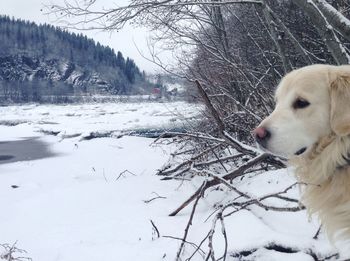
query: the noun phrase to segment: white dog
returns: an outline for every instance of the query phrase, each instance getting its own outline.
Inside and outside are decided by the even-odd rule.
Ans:
[[[258,143],[264,148],[274,153],[287,157],[296,167],[296,174],[300,183],[305,184],[302,188],[302,202],[306,207],[310,214],[317,214],[331,239],[350,239],[350,66],[312,65],[291,72],[282,79],[276,91],[276,108],[254,131]]]

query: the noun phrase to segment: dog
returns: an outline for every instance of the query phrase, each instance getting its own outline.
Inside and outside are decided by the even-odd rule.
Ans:
[[[350,240],[350,65],[337,66],[327,65],[311,65],[292,71],[283,77],[275,92],[275,99],[276,105],[274,110],[253,132],[260,147],[273,153],[285,157],[295,168],[296,177],[301,185],[301,200],[310,215],[316,214],[319,218],[323,227],[332,241],[345,240]]]

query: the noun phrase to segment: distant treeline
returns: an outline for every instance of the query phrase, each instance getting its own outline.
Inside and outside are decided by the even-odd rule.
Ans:
[[[140,92],[144,89],[151,88],[149,83],[145,79],[145,73],[141,71],[130,57],[125,59],[119,50],[116,55],[114,50],[94,41],[81,34],[71,33],[58,27],[46,24],[38,25],[32,22],[14,19],[7,16],[0,16],[0,92],[1,97],[13,98],[26,100],[39,99],[41,95],[52,95],[82,93],[96,93],[131,94]]]

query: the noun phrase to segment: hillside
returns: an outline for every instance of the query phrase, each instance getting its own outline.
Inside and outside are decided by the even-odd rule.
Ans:
[[[141,87],[146,85],[145,75],[140,70],[132,59],[123,57],[122,53],[101,45],[81,34],[72,33],[50,25],[38,25],[32,22],[12,19],[6,16],[0,16],[0,97],[17,101],[39,100],[44,96],[62,96],[84,94],[129,94],[142,92]]]

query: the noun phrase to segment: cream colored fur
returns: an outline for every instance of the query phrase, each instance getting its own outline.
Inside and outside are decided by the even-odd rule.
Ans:
[[[350,146],[350,137],[339,137],[332,135],[323,138],[317,143],[313,147],[305,156],[292,158],[290,163],[296,166],[296,174],[301,186],[302,196],[301,201],[306,207],[310,215],[317,214],[331,240],[338,239],[350,239],[350,167],[338,167],[341,166],[346,166],[347,163],[342,156],[348,154]]]
[[[265,148],[275,153],[283,155],[290,159],[290,163],[296,167],[296,176],[301,184],[302,196],[301,200],[310,214],[316,214],[320,219],[331,240],[343,239],[350,240],[350,166],[344,157],[350,156],[350,66],[313,65],[296,70],[290,73],[283,78],[276,92],[276,107],[272,114],[259,125],[271,131],[271,136]],[[309,101],[310,105],[306,108],[298,109],[293,108],[293,103],[300,98]],[[298,157],[294,155],[299,149],[304,147],[308,149]]]

